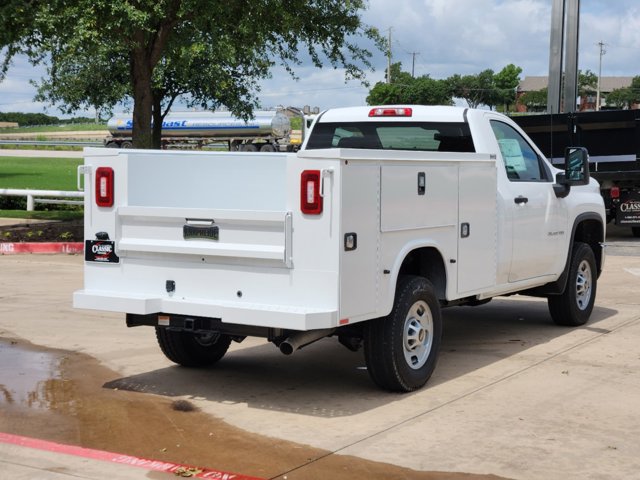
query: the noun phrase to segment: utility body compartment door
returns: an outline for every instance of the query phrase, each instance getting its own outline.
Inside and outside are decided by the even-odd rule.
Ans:
[[[376,163],[352,162],[347,164],[343,161],[341,180],[342,191],[340,248],[340,320],[344,323],[351,322],[364,315],[371,314],[377,311],[379,298],[378,288],[381,274],[379,253],[380,241],[380,166]]]
[[[424,247],[437,249],[441,255],[447,271],[448,298],[456,298],[477,293],[496,284],[497,217],[496,206],[496,169],[495,160],[483,155],[462,153],[448,159],[441,155],[442,162],[436,158],[410,164],[383,165],[381,177],[381,229],[384,248],[395,248],[394,241],[416,244],[416,248]],[[384,252],[384,258],[390,252]]]
[[[459,220],[460,224],[458,246],[458,293],[463,294],[494,286],[496,282],[497,268],[497,181],[495,164],[471,164],[461,163],[459,171]]]

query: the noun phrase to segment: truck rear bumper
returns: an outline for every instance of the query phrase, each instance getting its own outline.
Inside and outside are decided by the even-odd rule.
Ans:
[[[163,312],[184,315],[189,315],[219,319],[223,322],[233,324],[296,330],[311,330],[336,327],[338,323],[338,315],[336,310],[325,310],[310,308],[246,303],[240,302],[210,302],[200,299],[163,298],[107,292],[98,292],[82,290],[74,292],[73,303],[74,308],[109,311],[144,315]]]

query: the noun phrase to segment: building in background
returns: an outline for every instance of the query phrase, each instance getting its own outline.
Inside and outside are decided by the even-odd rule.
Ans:
[[[614,90],[630,87],[632,82],[633,77],[610,77],[602,76],[601,81],[600,91],[601,97],[601,109],[607,109],[606,96]],[[517,90],[516,98],[519,100],[526,92],[538,92],[548,87],[548,76],[526,76],[520,83]],[[593,87],[593,91],[583,96],[578,96],[576,108],[577,111],[591,111],[596,110],[596,87]],[[529,110],[526,105],[517,100],[517,110],[520,112],[525,112]],[[541,104],[542,110],[546,110],[546,99]]]

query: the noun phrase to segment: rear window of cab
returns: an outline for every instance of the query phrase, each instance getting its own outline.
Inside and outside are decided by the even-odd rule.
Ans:
[[[467,123],[405,122],[399,122],[379,121],[381,122],[326,123],[318,122],[313,129],[307,144],[306,149],[341,148],[358,148],[363,149],[386,150],[436,151],[447,152],[476,152],[469,127]]]

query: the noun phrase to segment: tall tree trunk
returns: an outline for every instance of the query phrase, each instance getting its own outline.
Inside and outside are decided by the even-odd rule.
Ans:
[[[158,98],[158,96],[154,95],[153,100],[153,107],[152,114],[153,122],[152,135],[153,149],[162,149],[162,125],[164,117],[161,104],[162,98]]]
[[[151,83],[152,69],[142,47],[142,41],[131,51],[130,64],[134,99],[132,140],[134,148],[153,148],[153,142],[151,125],[153,100]]]

